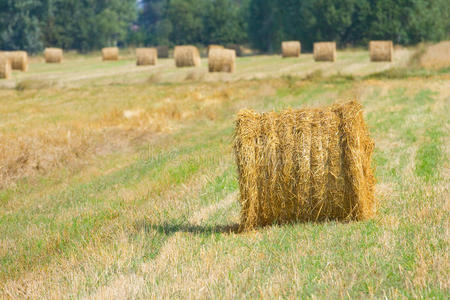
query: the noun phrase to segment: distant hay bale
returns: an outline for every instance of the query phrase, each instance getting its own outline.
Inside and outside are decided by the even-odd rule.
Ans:
[[[303,222],[333,220],[364,220],[372,217],[375,213],[374,185],[375,181],[371,164],[374,143],[365,124],[361,105],[354,101],[343,104],[335,104],[330,107],[310,109],[287,110],[280,112],[257,113],[251,110],[243,110],[239,112],[236,124],[235,141],[234,147],[239,177],[241,212],[240,230],[243,231],[266,225],[288,223],[298,221]]]
[[[108,47],[102,49],[102,55],[103,61],[117,61],[119,58],[119,49],[116,47]]]
[[[156,48],[137,48],[136,51],[137,60],[137,64],[138,66],[149,65],[157,65],[158,53]]]
[[[194,46],[176,46],[174,50],[174,57],[176,65],[176,67],[196,67],[201,65],[201,60],[200,55],[198,49]]]
[[[227,44],[225,48],[235,50],[235,52],[237,57],[241,57],[243,54],[244,50],[242,46],[238,44]]]
[[[228,49],[215,48],[211,49],[208,58],[208,64],[209,72],[227,72],[231,73],[235,71],[235,66],[236,54],[234,50]]]
[[[44,54],[45,62],[48,63],[60,63],[62,62],[63,54],[63,50],[59,48],[47,48],[44,50]]]
[[[426,49],[424,54],[420,57],[420,66],[430,69],[438,69],[448,67],[450,66],[450,41],[444,41],[437,44],[431,46]]]
[[[18,70],[26,72],[28,69],[28,56],[26,51],[9,51],[4,53],[10,58],[11,62],[11,66],[12,70]]]
[[[158,57],[161,58],[169,58],[169,47],[167,46],[159,46],[157,47]]]
[[[285,41],[283,42],[282,43],[282,56],[283,58],[292,57],[299,57],[301,52],[301,43],[298,41]]]
[[[334,42],[315,42],[314,45],[313,55],[315,61],[330,61],[335,62],[336,60],[337,53],[336,52],[336,43]]]
[[[393,60],[393,55],[394,51],[393,42],[391,41],[370,41],[369,46],[370,56],[370,60],[373,62],[380,62],[385,61],[392,62]]]
[[[11,65],[11,60],[7,54],[5,53],[0,53],[0,78],[3,79],[10,79],[11,77],[12,68]]]
[[[220,45],[209,45],[207,49],[207,53],[209,57],[209,55],[210,51],[214,49],[224,49],[224,47]]]

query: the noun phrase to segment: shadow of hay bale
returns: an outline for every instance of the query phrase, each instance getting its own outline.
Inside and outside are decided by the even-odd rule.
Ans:
[[[217,233],[222,233],[227,234],[238,233],[239,224],[215,225],[202,225],[184,224],[171,223],[165,222],[161,224],[155,224],[149,223],[145,220],[134,223],[134,228],[138,231],[143,230],[147,232],[156,231],[156,232],[168,235],[172,235],[178,232],[190,233],[194,234],[207,235]]]

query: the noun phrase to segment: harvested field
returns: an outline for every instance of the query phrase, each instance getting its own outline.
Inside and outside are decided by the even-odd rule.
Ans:
[[[29,57],[30,72],[13,72],[10,79],[0,81],[0,298],[15,299],[94,298],[98,299],[213,298],[314,298],[323,299],[348,298],[447,298],[449,288],[449,171],[450,75],[446,69],[437,71],[405,69],[414,49],[399,49],[394,62],[371,63],[368,51],[341,51],[335,64],[315,63],[312,54],[302,54],[297,60],[283,59],[278,55],[237,58],[235,73],[207,73],[206,59],[200,68],[177,69],[172,59],[158,59],[158,66],[137,67],[134,54],[123,51],[122,60],[101,63],[98,52],[86,56],[66,53],[63,64],[46,64],[41,57]],[[235,120],[239,111],[247,109],[258,115],[273,111],[277,114],[291,110],[315,111],[356,98],[363,108],[357,115],[362,115],[375,145],[372,162],[375,177],[374,196],[378,212],[369,220],[343,222],[324,218],[319,222],[284,222],[240,233],[241,212],[239,178],[233,148]],[[204,72],[197,80],[184,80],[193,71]],[[277,152],[286,156],[274,162],[289,161],[288,152]],[[404,71],[391,78],[391,69]],[[312,161],[312,168],[321,166]]]

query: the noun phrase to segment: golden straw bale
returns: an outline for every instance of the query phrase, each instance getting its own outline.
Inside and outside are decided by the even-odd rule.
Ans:
[[[11,60],[9,56],[5,53],[0,53],[0,78],[4,79],[8,79],[11,78],[11,73],[12,69],[11,64]]]
[[[207,49],[207,53],[209,57],[209,55],[210,51],[214,49],[224,49],[224,47],[220,45],[209,45]]]
[[[301,43],[298,41],[285,41],[283,42],[282,43],[282,56],[283,58],[290,57],[299,57],[301,52]]]
[[[189,46],[176,46],[174,50],[174,57],[176,65],[176,67],[196,67],[201,65],[201,60],[200,55],[198,50],[195,46],[191,46],[187,45]]]
[[[138,66],[147,65],[157,65],[158,53],[156,48],[137,48],[136,51],[137,60],[137,64]]]
[[[209,72],[227,72],[231,73],[235,71],[235,66],[236,54],[234,50],[228,49],[214,48],[210,50],[208,58],[208,62]]]
[[[157,47],[158,57],[161,58],[169,58],[169,47],[167,46],[159,46]]]
[[[234,148],[239,177],[241,212],[240,230],[243,231],[266,225],[288,223],[297,221],[304,222],[332,220],[348,221],[353,220],[364,220],[374,216],[376,208],[374,196],[374,187],[375,181],[371,164],[374,145],[364,121],[361,105],[354,101],[343,104],[335,104],[329,107],[310,109],[286,110],[279,113],[274,112],[260,113],[250,110],[240,110],[236,123],[235,140]]]
[[[336,52],[336,43],[334,42],[315,42],[314,45],[313,55],[315,61],[330,61],[335,62],[336,60],[337,53]]]
[[[44,51],[44,56],[46,63],[60,63],[62,62],[63,54],[63,50],[59,48],[46,48]]]
[[[6,51],[8,52],[3,52],[10,58],[11,62],[11,66],[12,70],[17,70],[24,71],[24,72],[28,70],[28,56],[26,51]]]
[[[393,55],[394,51],[393,42],[391,41],[370,41],[369,45],[370,55],[370,60],[374,62],[378,62],[385,61],[392,62],[393,60]]]
[[[425,52],[420,59],[420,63],[422,67],[433,69],[438,69],[448,67],[450,66],[450,41],[444,41],[437,44],[431,46],[427,48]]]
[[[119,49],[116,47],[108,47],[102,49],[102,55],[103,61],[117,61],[119,58]]]

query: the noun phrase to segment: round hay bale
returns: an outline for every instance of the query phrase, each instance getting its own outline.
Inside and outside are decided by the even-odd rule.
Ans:
[[[299,57],[301,52],[301,43],[298,41],[285,41],[283,42],[282,43],[282,56],[283,58],[292,57]]]
[[[380,62],[385,61],[392,62],[393,60],[393,55],[394,51],[393,42],[391,41],[370,41],[369,46],[370,56],[370,60],[373,62]]]
[[[187,45],[189,46],[176,46],[174,50],[174,56],[176,67],[196,67],[201,65],[201,60],[200,55],[198,50],[195,46],[191,46]]]
[[[44,50],[44,54],[45,62],[48,63],[60,63],[62,62],[63,54],[63,50],[59,48],[47,48]]]
[[[158,46],[157,49],[158,54],[157,52],[159,58],[169,58],[169,47],[167,46]]]
[[[136,51],[137,60],[137,64],[138,66],[151,65],[157,65],[158,53],[156,48],[137,48]]]
[[[28,56],[26,51],[9,51],[5,54],[10,58],[11,62],[11,66],[12,70],[18,70],[26,72],[28,69]]]
[[[209,57],[209,55],[210,51],[214,49],[224,49],[224,47],[220,45],[209,45],[207,49],[207,53]]]
[[[241,212],[240,231],[267,225],[288,223],[298,221],[304,222],[332,220],[346,221],[353,220],[363,220],[373,217],[376,211],[374,192],[375,181],[371,164],[374,145],[364,121],[361,105],[354,101],[343,104],[337,104],[324,108],[289,110],[278,112],[258,113],[251,110],[240,111],[236,122],[235,141],[234,147],[239,177]]]
[[[5,53],[0,53],[0,78],[5,79],[10,79],[12,70],[11,61],[10,57]]]
[[[103,61],[117,61],[119,58],[119,49],[116,47],[108,47],[102,49],[102,57]]]
[[[208,64],[209,72],[227,72],[231,73],[235,71],[235,66],[236,54],[234,50],[228,49],[215,48],[210,51],[208,58]]]
[[[336,60],[337,55],[336,50],[336,43],[334,42],[315,42],[313,48],[314,48],[313,52],[314,60],[317,61],[328,61],[335,62]]]
[[[424,54],[420,58],[420,65],[428,69],[438,69],[448,67],[450,66],[450,41],[444,41],[437,44],[430,46],[426,49]]]

